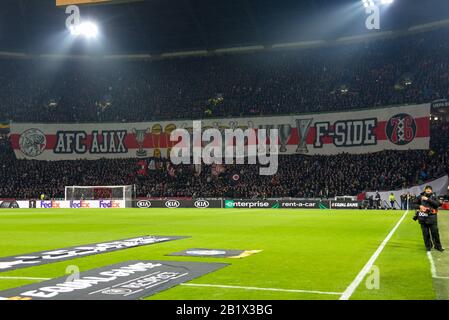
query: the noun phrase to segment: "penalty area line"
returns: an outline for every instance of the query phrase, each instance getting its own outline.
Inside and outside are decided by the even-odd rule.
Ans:
[[[318,294],[335,295],[340,295],[343,293],[341,292],[330,292],[320,291],[308,290],[290,289],[268,288],[253,287],[239,286],[224,285],[214,284],[195,284],[185,283],[180,285],[183,285],[181,286],[202,287],[222,288],[225,289],[237,289],[246,290],[265,291],[284,292],[301,293]]]
[[[407,215],[410,210],[406,210],[402,216],[380,245],[356,277],[350,285],[348,286],[339,299],[340,300],[349,300],[349,299],[363,280],[368,273],[372,268],[375,262],[393,235]]]

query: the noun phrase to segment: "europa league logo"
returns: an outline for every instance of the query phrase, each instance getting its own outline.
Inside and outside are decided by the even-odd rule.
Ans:
[[[283,153],[287,152],[287,145],[289,140],[291,136],[292,129],[291,125],[287,124],[285,125],[276,125],[275,128],[278,129],[279,133],[280,144],[281,144],[280,148],[280,152]]]
[[[136,155],[139,157],[146,157],[147,155],[147,151],[144,150],[144,142],[146,135],[151,131],[148,129],[141,130],[133,129],[133,133],[136,139],[138,146],[138,150],[136,151]]]
[[[307,142],[307,137],[313,120],[314,119],[311,118],[307,119],[296,119],[297,131],[299,140],[298,145],[296,152],[297,153],[308,153]]]
[[[274,125],[268,124],[269,125],[264,124],[258,126],[260,130],[265,130],[265,139],[267,140],[271,129],[274,129]],[[265,143],[263,143],[259,142],[258,149],[259,153],[264,154],[268,153],[268,149],[266,145],[267,141],[265,141]]]

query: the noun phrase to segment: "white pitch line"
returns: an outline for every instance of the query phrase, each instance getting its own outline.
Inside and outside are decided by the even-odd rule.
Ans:
[[[267,291],[283,292],[304,293],[320,294],[335,295],[340,295],[343,293],[341,292],[326,292],[322,291],[304,290],[289,289],[269,288],[252,287],[240,286],[223,285],[213,284],[195,284],[185,283],[180,285],[183,285],[181,286],[203,287],[223,288],[228,289],[239,289],[246,290]]]
[[[0,276],[0,280],[3,279],[8,280],[12,279],[10,280],[49,280],[52,278],[47,278],[31,277],[12,277],[4,276]]]
[[[349,299],[360,284],[368,273],[372,268],[375,262],[393,235],[407,215],[409,211],[407,209],[402,216],[377,249],[353,281],[346,289],[338,300],[349,300]]]
[[[449,277],[438,276],[437,273],[433,257],[430,251],[428,251],[427,254],[430,264],[431,268],[431,273],[433,278],[438,279],[449,279]]]
[[[427,254],[427,256],[429,260],[431,268],[431,273],[433,278],[435,278],[437,276],[436,271],[436,269],[434,261],[430,251],[428,251]]]

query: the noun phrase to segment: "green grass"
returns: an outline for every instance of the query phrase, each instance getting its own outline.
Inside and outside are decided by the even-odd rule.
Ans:
[[[353,280],[400,218],[403,211],[314,210],[244,209],[58,209],[21,210],[0,210],[0,257],[8,256],[145,235],[166,235],[187,236],[191,238],[80,258],[7,272],[0,272],[0,276],[53,278],[63,276],[68,265],[76,265],[83,271],[129,260],[155,260],[225,262],[232,265],[192,281],[191,283],[334,292],[343,292]],[[412,221],[411,212],[401,225],[376,262],[380,272],[380,289],[367,290],[364,280],[353,295],[353,299],[436,299],[431,275],[418,224]],[[148,298],[151,299],[338,299],[340,295],[327,295],[306,293],[178,286]],[[220,259],[164,256],[170,253],[194,247],[218,249],[260,249],[264,252],[242,259]],[[29,280],[0,279],[0,290],[34,283]]]
[[[434,279],[434,287],[437,294],[437,299],[442,300],[449,300],[449,254],[446,252],[442,253],[436,252],[431,252],[434,260],[437,273],[437,276],[441,277],[445,277],[447,279]],[[446,213],[440,213],[439,222],[441,241],[444,247],[448,250],[449,248],[449,239],[447,236],[449,233],[449,215],[446,211]]]

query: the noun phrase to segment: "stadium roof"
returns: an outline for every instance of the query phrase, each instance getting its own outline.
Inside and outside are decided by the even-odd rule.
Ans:
[[[67,16],[63,7],[57,8],[54,0],[2,0],[0,4],[0,51],[7,51],[31,53],[70,53],[99,52],[112,54],[131,53],[150,53],[173,52],[189,50],[210,50],[229,47],[259,45],[270,45],[276,43],[317,40],[324,40],[376,31],[366,31],[365,24],[366,15],[360,0],[284,0],[280,1],[266,0],[155,0],[127,1],[112,5],[82,6],[81,11],[82,16],[99,22],[102,37],[95,43],[78,40],[73,43],[68,43],[66,37],[65,21]],[[382,15],[382,31],[389,30],[406,29],[410,26],[449,18],[449,6],[446,0],[396,0],[394,4],[385,9]]]

